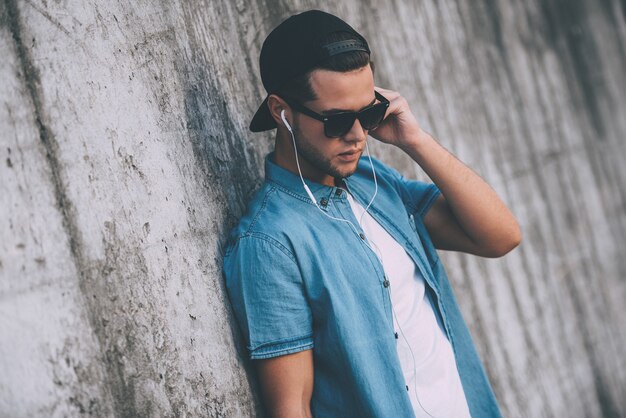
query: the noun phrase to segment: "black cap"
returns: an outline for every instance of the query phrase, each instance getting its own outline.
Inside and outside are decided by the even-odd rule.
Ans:
[[[259,132],[276,128],[276,124],[269,111],[267,103],[269,94],[275,91],[284,82],[309,71],[331,56],[350,51],[363,51],[370,53],[366,39],[340,18],[325,12],[317,10],[310,10],[299,14],[293,15],[274,28],[264,41],[260,55],[260,70],[262,82],[268,94],[251,121],[250,128],[251,132]],[[354,39],[323,44],[319,41],[329,34],[336,32],[347,32],[354,35]]]

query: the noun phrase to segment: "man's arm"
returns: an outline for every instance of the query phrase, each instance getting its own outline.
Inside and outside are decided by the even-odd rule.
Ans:
[[[441,191],[441,194],[424,217],[424,223],[436,248],[445,250],[460,251],[486,257],[500,257],[515,248],[521,242],[521,231],[516,219],[491,187],[481,178],[442,146],[430,135],[423,131],[414,141],[408,142],[401,148],[421,166]]]
[[[515,218],[491,187],[475,173],[442,146],[430,135],[421,129],[404,98],[397,92],[376,88],[391,101],[386,117],[376,130],[370,132],[371,136],[384,142],[398,146],[420,165],[441,191],[441,194],[424,217],[424,223],[436,248],[447,250],[461,251],[486,257],[500,257],[515,248],[521,242],[521,230]]]
[[[312,418],[310,407],[314,378],[312,348],[295,353],[262,360],[255,360],[259,377],[265,406],[271,418]]]

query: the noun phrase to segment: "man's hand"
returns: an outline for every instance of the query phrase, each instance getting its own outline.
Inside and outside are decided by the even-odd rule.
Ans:
[[[384,89],[376,86],[375,89],[391,102],[384,119],[376,129],[369,131],[369,135],[382,142],[398,146],[402,148],[412,141],[419,137],[423,133],[405,98],[395,91]]]
[[[312,395],[314,379],[313,356],[311,348],[299,352],[261,360],[255,360],[262,390],[264,403],[270,418],[311,418],[310,402]]]

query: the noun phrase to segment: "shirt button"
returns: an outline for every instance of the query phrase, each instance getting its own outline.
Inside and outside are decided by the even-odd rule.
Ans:
[[[328,200],[326,198],[322,198],[320,201],[321,206],[326,207],[328,203]]]
[[[396,332],[394,333],[395,339],[396,339],[400,338],[398,337],[398,333]]]
[[[365,240],[365,235],[362,233],[360,233],[359,236],[362,240]]]
[[[407,384],[406,386],[405,386],[407,391],[409,391],[409,388]]]
[[[340,188],[336,189],[335,195],[337,196],[341,196],[342,192],[342,189],[338,189]]]
[[[383,285],[385,288],[389,287],[390,283],[389,280],[385,279],[383,283]]]

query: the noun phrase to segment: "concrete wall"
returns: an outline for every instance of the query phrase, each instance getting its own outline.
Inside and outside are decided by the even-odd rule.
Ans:
[[[348,1],[337,4],[318,1],[128,2],[4,0],[0,4],[0,392],[0,416],[188,416],[233,417],[262,415],[254,375],[228,304],[220,269],[225,235],[243,211],[248,197],[262,179],[262,158],[272,145],[272,134],[250,134],[246,126],[264,94],[258,73],[258,54],[265,35],[287,15],[313,7],[337,13],[366,35],[374,51],[377,84],[403,93],[426,129],[495,187],[520,220],[525,238],[521,246],[503,259],[489,260],[453,253],[441,253],[506,417],[626,417],[626,256],[626,141],[626,5],[618,0],[470,1]],[[420,168],[396,150],[376,143],[372,152],[411,177],[426,179]]]

